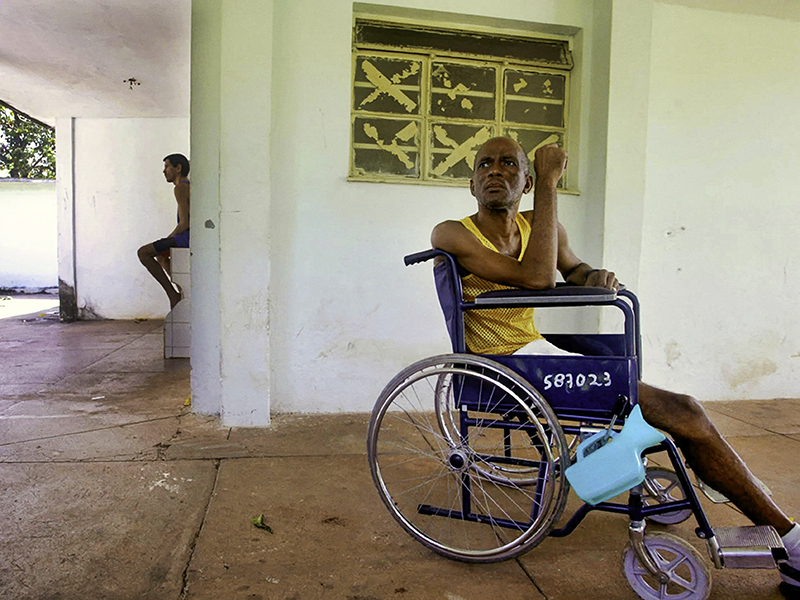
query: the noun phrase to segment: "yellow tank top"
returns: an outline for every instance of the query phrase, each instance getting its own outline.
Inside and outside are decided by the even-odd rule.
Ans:
[[[530,342],[543,337],[537,330],[533,321],[534,308],[503,308],[471,311],[465,312],[465,340],[468,351],[478,354],[511,354]],[[491,291],[507,289],[512,287],[495,283],[481,278],[472,273],[462,277],[462,284],[464,300],[471,302],[480,294]],[[529,241],[531,228],[527,220],[518,213],[516,219],[521,237],[521,249],[517,260],[521,260]],[[469,216],[459,221],[486,247],[497,252],[497,248],[482,234]]]

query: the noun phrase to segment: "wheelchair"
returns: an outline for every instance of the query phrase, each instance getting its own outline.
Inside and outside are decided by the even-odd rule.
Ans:
[[[454,353],[423,359],[401,371],[386,385],[373,408],[366,441],[370,471],[382,501],[401,527],[423,545],[446,558],[473,563],[506,561],[530,550],[547,538],[570,535],[592,510],[628,515],[629,541],[623,552],[623,573],[635,593],[643,599],[705,599],[711,591],[711,574],[699,552],[681,538],[664,532],[646,533],[646,521],[672,525],[694,516],[697,536],[705,541],[715,568],[776,568],[777,561],[789,558],[776,531],[770,527],[711,528],[674,442],[644,423],[636,404],[642,365],[638,298],[631,292],[565,285],[542,291],[511,289],[484,293],[471,302],[464,301],[456,262],[453,256],[436,249],[405,256],[406,266],[438,258],[434,268],[435,283]],[[623,313],[624,325],[621,333],[586,335],[547,335],[548,341],[580,356],[471,355],[466,352],[463,320],[465,311],[522,307],[556,307],[560,306],[612,306]],[[559,528],[572,482],[585,503]],[[647,465],[647,455],[666,451],[672,469]],[[644,438],[632,424],[638,411],[638,426],[649,430]],[[628,502],[610,501],[628,491]],[[582,470],[580,481],[569,476]],[[630,449],[621,440],[634,439]]]

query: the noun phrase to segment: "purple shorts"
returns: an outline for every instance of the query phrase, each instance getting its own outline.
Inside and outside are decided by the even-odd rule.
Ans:
[[[176,247],[187,248],[189,247],[190,237],[189,228],[183,232],[175,236],[159,239],[152,243],[157,253],[162,254],[160,253],[168,252],[170,248]]]

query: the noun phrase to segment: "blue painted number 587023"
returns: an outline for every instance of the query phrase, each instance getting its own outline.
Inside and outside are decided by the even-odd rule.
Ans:
[[[587,389],[593,386],[600,387],[610,387],[612,382],[610,373],[606,371],[599,375],[592,373],[587,374],[581,373],[576,374],[566,373],[549,374],[544,377],[544,389],[548,390],[552,388],[564,388],[568,389],[577,388]]]

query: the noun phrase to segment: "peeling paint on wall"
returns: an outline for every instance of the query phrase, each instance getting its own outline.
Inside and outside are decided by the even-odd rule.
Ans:
[[[680,233],[684,232],[686,230],[686,226],[682,226],[678,228],[673,228],[666,230],[665,235],[666,238],[673,238]]]
[[[438,140],[444,145],[454,148],[454,150],[432,170],[435,175],[442,175],[461,160],[465,160],[471,168],[477,148],[487,141],[491,138],[491,130],[487,127],[483,127],[474,135],[461,144],[459,144],[447,136],[446,131],[443,126],[437,126],[433,128]]]
[[[742,385],[749,383],[777,372],[778,366],[775,361],[763,358],[761,359],[755,359],[739,364],[735,370],[723,367],[723,373],[727,380],[731,389],[735,389]]]
[[[410,113],[416,109],[417,103],[407,96],[397,85],[403,80],[419,72],[419,63],[411,63],[411,67],[405,70],[400,74],[394,74],[391,81],[382,73],[368,60],[362,61],[362,68],[369,82],[375,86],[375,90],[360,103],[359,107],[362,108],[375,100],[383,94],[386,94],[398,102]]]
[[[665,345],[666,363],[671,369],[677,361],[681,358],[682,354],[679,349],[678,342],[672,341]]]
[[[415,122],[412,122],[395,134],[394,139],[388,144],[380,138],[378,130],[372,123],[364,122],[363,129],[365,134],[376,142],[379,148],[397,157],[408,170],[414,168],[414,163],[406,152],[398,146],[398,140],[407,141],[416,135],[417,131],[417,126]]]
[[[95,310],[95,307],[87,302],[84,306],[79,309],[79,320],[100,320],[104,318]]]

